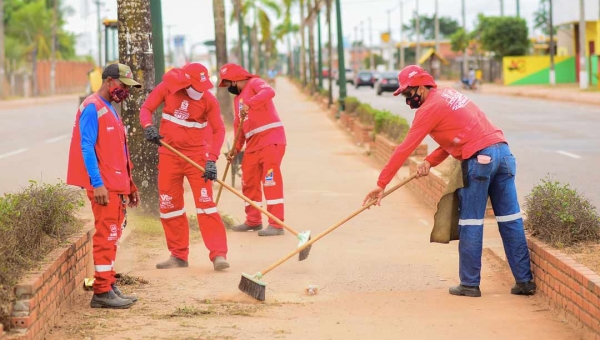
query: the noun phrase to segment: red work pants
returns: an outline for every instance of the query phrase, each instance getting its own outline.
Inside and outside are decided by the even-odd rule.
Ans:
[[[202,172],[178,156],[159,153],[158,182],[161,221],[164,229],[168,248],[173,256],[187,262],[189,253],[189,227],[184,205],[184,197],[183,178],[187,178],[193,193],[199,227],[205,245],[209,252],[209,257],[211,261],[217,256],[222,256],[226,258],[227,250],[227,242],[225,228],[220,215],[212,198],[212,181],[205,182]],[[203,167],[206,165],[206,158],[200,155],[188,157]]]
[[[242,170],[242,188],[243,194],[258,205],[262,207],[263,195],[263,189],[267,207],[267,211],[282,221],[284,221],[284,206],[283,183],[280,167],[285,151],[285,145],[278,145],[274,144],[259,150],[252,152],[245,152],[241,166]],[[262,224],[262,219],[261,212],[253,207],[246,203],[245,211],[246,213],[246,225],[250,226],[254,226]],[[283,228],[269,217],[268,223],[275,228]]]
[[[90,199],[95,221],[95,232],[93,238],[93,257],[95,270],[93,288],[95,294],[100,294],[112,290],[112,286],[116,281],[114,266],[117,250],[117,242],[122,234],[122,229],[125,216],[126,205],[122,195],[117,194],[113,192],[109,192],[109,202],[106,206],[95,203],[93,190],[87,190],[88,199]]]

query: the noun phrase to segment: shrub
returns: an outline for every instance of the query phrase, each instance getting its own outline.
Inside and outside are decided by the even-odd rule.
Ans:
[[[573,189],[569,185],[547,179],[543,179],[540,184],[535,186],[525,200],[526,217],[525,226],[531,233],[531,235],[555,247],[562,247],[574,245],[580,242],[600,240],[600,219],[596,209],[589,200]]]
[[[375,120],[375,116],[377,112],[377,111],[368,104],[364,103],[361,103],[357,108],[355,112],[357,113],[359,120],[362,124],[369,125],[374,125]]]
[[[344,112],[350,115],[355,115],[355,111],[361,102],[355,97],[346,97],[344,100]]]
[[[31,181],[30,186],[17,193],[10,193],[0,198],[0,323],[4,324],[5,329],[9,328],[10,305],[13,300],[12,289],[24,272],[32,268],[52,250],[56,248],[70,236],[81,229],[84,223],[76,217],[77,210],[83,206],[84,201],[80,191],[64,184],[42,184]]]
[[[390,111],[385,110],[376,112],[374,119],[375,123],[374,126],[374,134],[382,134],[394,142],[399,143],[403,141],[409,129],[408,122],[403,118],[397,115],[392,114]]]

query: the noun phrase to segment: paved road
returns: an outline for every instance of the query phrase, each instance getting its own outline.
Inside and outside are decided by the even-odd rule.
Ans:
[[[466,94],[481,107],[491,120],[503,130],[518,161],[518,169],[517,184],[522,203],[524,197],[539,180],[549,175],[554,179],[569,183],[592,201],[596,206],[600,208],[600,177],[597,172],[600,165],[600,139],[598,135],[600,128],[600,107],[517,97],[510,97],[471,93]],[[403,98],[393,97],[391,93],[385,93],[378,97],[372,88],[363,87],[357,90],[349,84],[347,95],[354,96],[378,109],[387,109],[407,119],[411,123],[415,113],[405,105]],[[428,137],[426,141],[431,151],[438,145]],[[334,87],[334,97],[338,94],[337,87]]]

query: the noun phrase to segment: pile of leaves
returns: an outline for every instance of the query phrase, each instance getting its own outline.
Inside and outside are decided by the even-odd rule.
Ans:
[[[84,204],[83,196],[80,190],[76,190],[62,183],[56,184],[46,184],[31,182],[29,186],[16,193],[9,193],[0,198],[0,260],[0,314],[0,321],[5,329],[9,329],[10,306],[14,300],[13,287],[24,273],[32,268],[50,252],[75,233],[81,230],[83,223],[75,214]]]
[[[568,184],[564,184],[546,178],[533,188],[530,194],[526,197],[525,206],[526,215],[525,226],[532,236],[536,237],[552,246],[560,248],[572,246],[584,242],[596,242],[600,240],[600,218],[596,209],[591,202]]]

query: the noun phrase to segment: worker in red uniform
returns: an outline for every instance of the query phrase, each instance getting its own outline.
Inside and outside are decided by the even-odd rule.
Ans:
[[[245,151],[241,166],[242,170],[242,190],[244,195],[252,200],[258,205],[262,206],[263,196],[263,189],[268,212],[284,222],[284,203],[283,180],[280,169],[286,146],[286,138],[283,125],[272,100],[276,92],[261,78],[248,72],[239,65],[231,63],[222,66],[220,70],[221,80],[219,86],[228,88],[229,92],[235,95],[234,104],[236,115],[234,121],[234,131],[237,131],[241,116],[245,117],[242,127],[243,131],[237,143],[228,155],[229,161],[246,145]],[[252,231],[259,230],[258,236],[275,236],[284,234],[284,228],[269,218],[269,223],[267,228],[263,230],[261,212],[246,203],[246,221],[241,224],[231,228],[235,231]]]
[[[216,163],[224,140],[225,130],[218,101],[209,90],[213,87],[206,67],[198,63],[190,63],[181,69],[177,68],[171,70],[164,75],[163,80],[150,94],[141,108],[140,119],[147,140],[160,145],[160,139],[164,137],[164,141],[206,169],[204,174],[180,157],[163,147],[159,147],[158,182],[161,221],[164,229],[168,248],[171,253],[169,259],[156,265],[158,269],[188,267],[189,241],[189,228],[184,206],[184,194],[183,181],[186,176],[192,189],[200,231],[205,245],[209,251],[209,259],[213,262],[214,270],[224,270],[230,266],[226,261],[227,242],[224,224],[213,200],[212,189],[212,181],[217,179]],[[160,131],[153,125],[152,113],[164,102]]]
[[[431,168],[439,164],[450,155],[462,162],[464,187],[458,190],[459,204],[459,269],[460,285],[449,288],[449,293],[455,295],[477,297],[481,296],[480,281],[484,215],[489,196],[497,220],[507,259],[516,282],[510,293],[518,295],[533,295],[537,289],[532,276],[529,253],[515,184],[516,161],[510,150],[502,131],[488,120],[485,115],[471,100],[461,93],[451,88],[438,89],[433,77],[420,67],[415,65],[409,65],[400,72],[398,78],[400,85],[394,96],[402,94],[407,104],[413,109],[417,109],[413,123],[404,141],[398,146],[380,174],[376,188],[369,193],[362,204],[375,198],[380,203],[384,190],[408,157],[428,134],[440,145],[418,167],[416,176],[427,176]]]
[[[142,87],[133,78],[131,70],[128,66],[121,64],[111,64],[104,69],[102,75],[103,82],[98,91],[85,99],[77,111],[70,147],[67,177],[66,183],[86,189],[95,219],[95,232],[93,238],[93,258],[95,270],[93,288],[94,292],[91,302],[91,308],[129,308],[138,298],[124,295],[115,284],[116,280],[114,266],[117,249],[117,242],[121,235],[126,213],[126,205],[133,208],[140,204],[139,194],[131,176],[132,165],[129,156],[126,132],[121,118],[110,102],[120,103],[128,97],[130,87]]]

